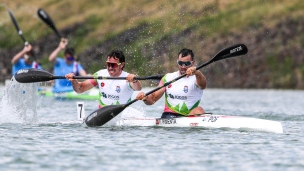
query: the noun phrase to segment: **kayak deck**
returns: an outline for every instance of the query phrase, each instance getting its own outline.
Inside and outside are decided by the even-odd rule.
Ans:
[[[277,121],[245,117],[233,116],[218,115],[210,114],[207,114],[199,116],[186,117],[170,118],[171,119],[163,118],[123,118],[115,123],[120,126],[126,125],[131,126],[149,126],[170,127],[194,127],[217,128],[241,129],[251,130],[266,132],[283,133],[283,128],[281,123]]]

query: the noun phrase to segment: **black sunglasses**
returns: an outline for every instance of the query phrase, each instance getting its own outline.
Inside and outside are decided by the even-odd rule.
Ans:
[[[118,57],[114,56],[108,56],[107,59],[114,58],[115,60],[120,59]]]
[[[185,62],[181,61],[177,61],[177,64],[180,66],[184,66],[182,65],[186,66],[190,66],[193,62],[194,61],[189,61]]]

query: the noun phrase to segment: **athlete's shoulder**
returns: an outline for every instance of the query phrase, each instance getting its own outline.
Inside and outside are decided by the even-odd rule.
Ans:
[[[59,57],[56,58],[57,62],[65,62],[65,60],[63,58]]]
[[[102,69],[96,72],[95,73],[100,76],[106,76],[108,73],[107,69]]]
[[[17,62],[24,63],[25,63],[25,62],[24,58],[20,58]]]
[[[121,77],[127,77],[130,73],[123,71],[122,72],[120,76]]]
[[[168,73],[164,76],[167,80],[170,79],[171,79],[175,78],[179,76],[179,72],[177,70],[176,72]]]
[[[55,67],[57,67],[62,66],[65,62],[65,60],[63,58],[57,57],[55,63],[54,61]]]
[[[174,72],[165,74],[168,76],[178,76],[179,72],[180,71],[176,71]]]

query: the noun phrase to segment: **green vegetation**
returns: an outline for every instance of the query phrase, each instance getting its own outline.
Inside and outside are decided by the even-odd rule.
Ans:
[[[304,6],[301,0],[295,0],[291,1],[285,0],[252,1],[230,0],[225,1],[213,0],[206,1],[184,0],[171,0],[165,1],[161,0],[149,1],[130,0],[120,1],[109,0],[79,1],[76,2],[71,0],[59,1],[50,0],[42,1],[28,0],[26,3],[15,0],[11,0],[5,4],[1,4],[0,10],[1,24],[0,22],[1,39],[7,41],[1,41],[0,48],[10,48],[21,43],[19,38],[16,34],[6,10],[5,5],[12,10],[26,38],[33,41],[53,32],[49,28],[40,21],[36,14],[37,9],[41,7],[47,11],[59,29],[63,29],[76,23],[83,23],[87,27],[76,31],[77,36],[73,40],[77,48],[84,50],[84,47],[95,45],[121,33],[128,29],[134,28],[147,22],[149,26],[145,32],[150,34],[151,41],[154,41],[164,36],[175,34],[188,28],[195,28],[197,35],[211,35],[225,33],[232,30],[241,30],[242,28],[259,25],[266,23],[270,24],[281,17],[290,13],[300,15],[304,14],[303,8]],[[138,41],[138,44],[143,43]]]
[[[272,56],[267,58],[268,62],[268,64],[271,76],[273,78],[273,82],[272,83],[274,87],[278,87],[285,88],[293,87],[295,85],[291,85],[295,83],[293,79],[293,75],[295,74],[293,70],[294,67],[293,66],[294,62],[292,58],[291,57],[285,58],[282,60],[280,60],[274,56]]]
[[[27,1],[11,0],[4,3],[0,4],[0,49],[10,49],[21,45],[22,41],[15,30],[5,7],[9,7],[13,12],[25,37],[29,42],[33,42],[53,33],[38,17],[36,13],[38,8],[43,8],[51,17],[58,29],[60,30],[80,24],[81,26],[74,30],[73,35],[63,35],[68,37],[71,44],[76,50],[78,54],[84,52],[93,46],[100,45],[106,42],[111,42],[110,47],[114,48],[118,46],[126,52],[127,56],[131,56],[133,60],[127,61],[127,69],[143,75],[148,75],[158,73],[164,73],[164,69],[171,70],[175,67],[172,56],[176,56],[176,50],[185,47],[190,47],[193,49],[198,49],[195,54],[202,54],[201,46],[202,42],[218,36],[241,32],[245,34],[251,34],[249,30],[254,27],[257,30],[267,27],[272,27],[285,17],[296,19],[304,16],[304,3],[300,0],[269,0],[265,1],[257,0],[248,1],[238,0],[228,0],[224,1],[216,0],[206,0],[202,1],[192,0],[126,0],[122,1],[108,0],[90,0],[82,1],[66,0],[62,1],[56,0],[46,0],[42,1],[30,0]],[[277,58],[277,54],[268,54],[267,59],[274,80],[273,85],[279,85],[279,87],[287,87],[293,84],[293,62],[292,58],[282,60]],[[120,40],[113,41],[114,38],[133,29],[138,31],[132,34],[132,37],[129,42],[119,42]],[[166,50],[171,52],[156,59],[154,53],[157,46],[168,49]],[[96,61],[90,64],[90,68],[89,72],[93,72],[105,65],[101,61],[101,64]],[[45,68],[51,67],[47,60],[46,54],[41,61]],[[304,36],[302,34],[295,40],[302,46],[304,46]],[[179,38],[189,30],[191,30],[191,37]],[[302,74],[299,75],[304,75],[303,66],[296,71]],[[168,41],[170,43],[162,45],[161,42]],[[205,55],[197,60],[201,62]],[[159,67],[160,62],[165,67]],[[179,41],[177,44],[174,38]]]

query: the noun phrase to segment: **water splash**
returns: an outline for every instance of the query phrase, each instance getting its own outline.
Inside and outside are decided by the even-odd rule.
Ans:
[[[35,123],[38,121],[37,114],[37,107],[39,100],[39,96],[36,94],[38,89],[38,83],[31,83],[23,84],[19,83],[12,77],[11,81],[6,82],[5,88],[3,92],[2,96],[0,100],[0,123]]]

